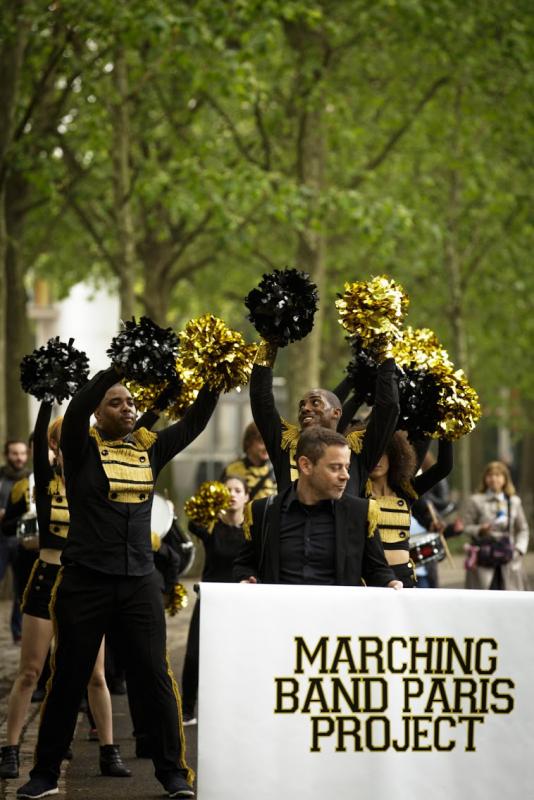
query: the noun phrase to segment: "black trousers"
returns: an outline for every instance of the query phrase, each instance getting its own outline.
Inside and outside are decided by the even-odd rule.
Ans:
[[[43,776],[55,779],[59,776],[62,758],[72,740],[79,706],[95,663],[103,635],[113,630],[128,669],[131,687],[143,709],[143,714],[152,746],[156,777],[165,786],[170,776],[178,774],[193,779],[185,761],[185,743],[179,693],[167,659],[166,646],[166,629],[161,591],[155,573],[141,577],[110,576],[80,567],[66,566],[59,573],[53,600],[53,620],[55,624],[56,646],[52,661],[52,677],[43,707],[32,777]]]
[[[200,609],[200,599],[197,599],[191,618],[187,642],[187,645],[182,675],[182,697],[184,714],[188,716],[193,716],[197,698],[199,677],[199,631]]]

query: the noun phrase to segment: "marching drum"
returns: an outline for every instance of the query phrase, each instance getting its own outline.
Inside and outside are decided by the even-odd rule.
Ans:
[[[439,533],[431,532],[416,534],[411,536],[409,541],[410,547],[410,559],[416,567],[435,561],[442,561],[445,557],[445,551],[443,543]]]
[[[184,576],[192,566],[195,556],[195,547],[188,533],[182,530],[179,526],[174,514],[174,506],[171,501],[159,494],[154,494],[151,517],[151,532],[157,534],[162,541],[166,537],[166,544],[172,548],[178,555],[180,559],[179,575]]]
[[[36,514],[32,511],[24,513],[17,521],[16,528],[16,535],[19,540],[25,549],[38,549],[39,537],[38,522]]]

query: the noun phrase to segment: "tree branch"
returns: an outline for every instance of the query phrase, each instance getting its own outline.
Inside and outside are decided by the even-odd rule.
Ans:
[[[232,135],[235,144],[240,153],[250,162],[263,169],[265,168],[262,163],[252,155],[250,148],[246,146],[238,132],[231,118],[227,113],[211,95],[203,92],[202,95],[208,104],[216,111],[226,124]]]
[[[413,124],[415,120],[425,107],[441,88],[451,80],[448,76],[444,76],[436,79],[423,95],[409,116],[397,130],[393,132],[380,151],[364,165],[363,170],[359,175],[355,177],[351,184],[351,188],[357,187],[363,180],[366,173],[374,170],[382,164],[399,141],[406,134]]]
[[[510,229],[514,221],[522,209],[523,203],[522,199],[520,197],[503,221],[500,230],[494,235],[485,239],[480,246],[478,250],[466,264],[461,281],[461,285],[462,291],[465,291],[471,283],[481,263],[486,256],[497,243],[502,240],[503,234]]]

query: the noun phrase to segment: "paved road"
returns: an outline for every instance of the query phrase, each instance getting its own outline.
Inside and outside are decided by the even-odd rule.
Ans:
[[[134,773],[134,777],[129,779],[113,779],[100,776],[98,768],[98,744],[87,741],[88,724],[83,715],[79,715],[74,747],[74,760],[66,763],[62,774],[60,788],[64,796],[70,800],[89,798],[93,800],[113,800],[123,798],[130,800],[149,800],[164,796],[159,783],[154,779],[152,761],[135,759],[134,742],[131,736],[131,725],[125,696],[115,696],[113,698],[115,741],[120,744],[124,761]],[[0,604],[0,646],[2,654],[0,665],[0,742],[5,742],[5,729],[7,694],[17,667],[20,649],[10,642],[8,625],[9,605],[3,600]],[[0,781],[0,800],[13,800],[17,787],[24,781],[31,766],[38,723],[38,706],[33,704],[22,744],[22,758],[21,779],[16,781]],[[171,662],[175,675],[179,677],[181,673],[189,620],[192,609],[191,605],[181,615],[168,621],[168,637]],[[443,588],[461,588],[463,584],[462,560],[460,556],[454,556],[454,567],[444,562],[440,566],[440,578]],[[196,726],[185,728],[189,764],[196,769],[197,755]],[[534,588],[534,554],[528,554],[527,559],[527,571]],[[192,582],[186,582],[192,597]]]

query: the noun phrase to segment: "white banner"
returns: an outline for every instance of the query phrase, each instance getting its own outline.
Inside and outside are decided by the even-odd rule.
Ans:
[[[198,781],[198,800],[389,800],[393,797],[414,800],[523,800],[534,795],[534,593],[449,590],[394,590],[366,588],[213,584],[201,585]]]

